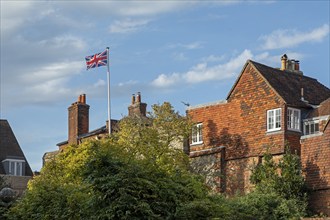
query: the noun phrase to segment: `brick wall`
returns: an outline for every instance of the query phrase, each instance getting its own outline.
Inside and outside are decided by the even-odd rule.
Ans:
[[[330,189],[325,189],[327,190],[321,190],[313,191],[310,195],[309,202],[309,206],[311,209],[313,211],[318,214],[324,214],[328,216],[330,216]]]
[[[268,150],[273,154],[277,155],[283,153],[286,139],[290,139],[291,142],[299,145],[299,137],[295,136],[285,137],[285,128],[286,118],[284,114],[286,110],[286,106],[284,102],[269,86],[262,77],[252,66],[248,64],[241,75],[237,83],[231,92],[226,102],[220,102],[188,109],[187,113],[195,123],[203,123],[203,143],[198,145],[190,145],[190,156],[196,157],[200,152],[204,152],[208,149],[213,149],[220,146],[225,146],[226,178],[225,184],[226,188],[226,193],[233,194],[237,191],[242,192],[247,192],[251,186],[249,182],[250,168],[253,160],[258,162],[258,156],[262,155]],[[282,110],[281,130],[274,132],[267,132],[267,110],[281,108]],[[218,164],[217,167],[222,167]]]
[[[303,168],[303,172],[305,176],[307,184],[313,191],[311,195],[310,202],[312,208],[317,212],[321,212],[325,213],[330,216],[330,126],[329,121],[324,130],[322,135],[307,138],[301,140],[301,159]]]

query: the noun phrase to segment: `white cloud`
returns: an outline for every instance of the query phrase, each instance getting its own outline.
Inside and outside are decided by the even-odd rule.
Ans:
[[[193,84],[208,81],[217,80],[221,80],[232,77],[237,75],[247,59],[251,59],[253,56],[250,50],[245,50],[236,57],[233,58],[226,63],[220,64],[213,66],[208,66],[207,62],[200,63],[191,68],[190,70],[184,73],[174,73],[167,75],[161,74],[154,80],[153,80],[151,84],[156,87],[165,88],[170,87],[176,85],[180,83],[189,83]]]
[[[197,49],[202,48],[202,43],[200,42],[192,42],[194,43],[183,45],[182,45],[184,48],[192,50],[190,49]]]
[[[172,12],[178,10],[182,8],[185,8],[195,3],[190,2],[170,1],[132,1],[127,4],[127,2],[122,3],[118,2],[117,6],[118,6],[118,13],[124,16],[136,16],[157,15],[163,13]]]
[[[93,87],[98,88],[98,87],[102,87],[106,86],[106,84],[105,80],[100,79],[95,83],[94,82]]]
[[[173,56],[175,60],[182,61],[188,60],[188,59],[184,53],[174,53]]]
[[[218,80],[229,78],[236,75],[247,59],[249,59],[253,57],[252,53],[248,50],[244,50],[241,54],[234,58],[233,58],[228,62],[224,64],[220,64],[215,66],[207,67],[207,63],[203,63],[199,64],[194,67],[189,71],[183,75],[184,78],[187,82],[192,83],[197,83],[205,81]]]
[[[269,49],[290,48],[296,46],[302,43],[309,42],[319,42],[323,40],[329,33],[329,24],[325,24],[322,26],[314,29],[308,32],[300,32],[302,31],[284,29],[284,30],[280,29],[273,32],[269,35],[261,36],[260,39],[261,40],[265,42],[262,45],[262,49]]]
[[[268,52],[263,52],[254,56],[254,60],[257,62],[259,62],[272,67],[280,67],[281,61],[281,56],[284,54],[278,54],[272,55],[267,51]],[[290,59],[301,60],[305,58],[305,55],[301,53],[290,51],[288,51],[284,53],[287,54],[288,58]]]
[[[110,33],[129,33],[134,32],[146,26],[150,21],[149,19],[132,19],[128,18],[123,20],[118,20],[113,23],[110,27]]]
[[[138,84],[138,82],[133,80],[128,80],[130,81],[118,83],[118,87],[125,87],[134,85]]]
[[[24,17],[29,14],[30,11],[33,7],[33,2],[25,1],[0,1],[1,15],[1,34],[9,32],[11,32],[20,26],[24,23]],[[16,16],[19,15],[21,16]]]
[[[224,60],[225,56],[221,55],[223,56],[210,55],[210,56],[202,58],[202,61],[205,62],[219,62]]]
[[[203,48],[203,43],[199,41],[195,41],[197,42],[194,42],[186,44],[179,43],[173,44],[168,45],[167,48],[172,49],[179,48],[183,48],[189,50],[198,49]]]
[[[180,81],[181,81],[182,77],[181,75],[177,73],[172,73],[174,74],[167,75],[163,74],[159,75],[156,79],[152,81],[152,85],[156,87],[164,88],[172,86],[176,84]]]
[[[69,61],[71,62],[52,63],[39,68],[39,70],[29,72],[21,76],[22,81],[29,84],[31,83],[35,83],[39,84],[41,82],[46,83],[44,82],[51,81],[62,78],[68,78],[75,74],[79,73],[84,67],[84,64],[80,61]]]

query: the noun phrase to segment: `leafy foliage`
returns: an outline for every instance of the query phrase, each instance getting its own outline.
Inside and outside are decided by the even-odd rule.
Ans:
[[[177,144],[186,139],[191,131],[191,125],[188,119],[176,113],[168,102],[161,105],[154,105],[153,109],[148,118],[126,117],[119,123],[119,131],[106,140],[85,142],[78,146],[69,146],[52,161],[47,163],[40,175],[30,181],[26,195],[10,209],[7,218],[12,219],[212,219],[234,220],[238,219],[296,219],[305,215],[306,205],[306,197],[304,181],[300,174],[300,167],[299,158],[295,155],[286,153],[278,163],[274,162],[271,154],[264,155],[264,162],[256,167],[250,180],[255,184],[255,190],[248,195],[229,199],[219,195],[210,194],[205,186],[201,177],[193,175],[189,171],[188,157],[182,152],[182,148],[176,148]]]
[[[192,175],[188,172],[188,157],[180,150],[173,148],[173,143],[186,137],[189,126],[186,119],[173,111],[172,106],[167,104],[153,106],[154,112],[150,114],[150,118],[125,118],[120,124],[120,130],[110,138],[100,141],[85,142],[81,145],[68,147],[42,169],[41,175],[34,178],[29,184],[27,193],[9,212],[8,219],[171,219],[186,204],[196,200],[202,200],[209,193],[199,177]]]
[[[146,166],[144,161],[133,159],[127,160],[126,152],[120,152],[121,157],[118,157],[119,153],[113,145],[99,152],[93,160],[86,164],[86,169],[84,173],[86,181],[93,187],[93,194],[98,196],[94,197],[92,204],[93,209],[96,210],[96,215],[103,219],[142,219],[146,218],[159,219],[170,218],[176,212],[176,208],[182,204],[197,198],[202,198],[206,196],[206,188],[204,188],[202,182],[195,178],[185,171],[174,173],[169,173],[155,166]]]
[[[251,178],[251,182],[254,183],[256,188],[254,192],[240,200],[244,202],[247,198],[249,207],[253,208],[253,204],[257,204],[256,210],[262,211],[261,207],[271,208],[271,212],[268,216],[274,216],[274,219],[278,219],[297,218],[306,215],[307,199],[307,190],[303,176],[301,174],[301,165],[298,155],[290,153],[288,146],[286,152],[277,164],[274,160],[272,155],[268,153],[263,156],[263,163],[258,165],[253,172]],[[266,201],[271,201],[271,204]],[[256,214],[252,211],[253,215]]]
[[[127,117],[120,121],[119,126],[119,131],[113,137],[118,140],[118,144],[126,151],[130,152],[131,157],[135,157],[145,161],[147,164],[159,166],[168,172],[174,172],[178,169],[187,169],[189,165],[188,157],[184,153],[182,150],[182,143],[189,137],[191,130],[191,124],[187,117],[181,115],[173,110],[173,108],[170,103],[165,102],[161,105],[152,105],[152,112],[148,113],[148,118],[140,117]]]

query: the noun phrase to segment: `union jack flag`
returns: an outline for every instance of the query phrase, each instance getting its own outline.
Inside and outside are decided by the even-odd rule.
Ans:
[[[106,49],[104,52],[98,53],[94,55],[88,56],[85,57],[86,60],[87,70],[91,68],[99,67],[102,66],[106,66],[108,62],[107,51]]]

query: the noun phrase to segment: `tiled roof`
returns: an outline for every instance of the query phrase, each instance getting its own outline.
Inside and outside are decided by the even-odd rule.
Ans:
[[[26,161],[25,174],[27,176],[32,176],[33,174],[31,169],[17,140],[7,120],[0,119],[0,174],[6,174],[2,165],[2,161],[6,159],[23,159]]]
[[[249,61],[259,72],[268,82],[272,87],[285,101],[289,105],[300,107],[306,106],[306,102],[301,100],[301,88],[303,88],[304,98],[310,104],[314,105],[318,105],[322,102],[330,97],[330,89],[318,82],[316,79],[305,76],[301,74],[289,71],[284,71],[277,69],[252,61]]]

